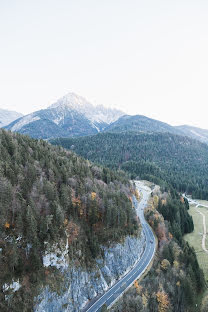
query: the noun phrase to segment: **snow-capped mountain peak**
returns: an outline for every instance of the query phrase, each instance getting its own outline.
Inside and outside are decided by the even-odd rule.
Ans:
[[[66,108],[71,108],[75,110],[79,110],[83,108],[84,109],[87,107],[91,108],[93,105],[87,101],[84,97],[79,96],[74,93],[69,93],[67,94],[61,98],[56,101],[58,102],[56,102],[47,108],[55,108],[59,107]]]
[[[108,125],[116,120],[125,113],[115,109],[107,108],[101,105],[96,106],[87,101],[86,99],[73,93],[69,93],[58,100],[47,108],[35,112],[25,116],[9,124],[6,128],[12,131],[16,131],[22,133],[27,134],[33,137],[46,139],[58,137],[66,137],[75,136],[92,135],[104,130]]]
[[[109,124],[113,122],[123,115],[125,114],[123,112],[113,108],[107,108],[102,105],[98,105],[96,106],[87,101],[84,97],[76,95],[75,93],[68,93],[63,97],[58,100],[48,108],[51,109],[56,109],[60,112],[61,111],[69,110],[74,110],[82,114],[92,122],[99,123],[104,123]]]

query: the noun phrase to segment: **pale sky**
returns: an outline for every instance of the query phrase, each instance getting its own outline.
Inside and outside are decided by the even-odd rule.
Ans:
[[[208,129],[208,0],[202,0],[22,0],[0,0],[0,108],[19,111],[25,114],[48,106],[67,93],[74,92],[84,97],[94,104],[99,104],[119,108],[130,114],[142,114],[174,125],[183,124],[189,124]]]

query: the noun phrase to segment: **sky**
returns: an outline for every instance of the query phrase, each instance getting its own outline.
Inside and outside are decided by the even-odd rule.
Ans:
[[[140,114],[169,123],[173,125],[186,124],[208,129],[208,0],[202,0],[70,0],[0,0],[0,108],[19,111],[25,114],[47,107],[69,92],[74,92],[84,97],[93,104],[102,104],[106,106],[119,108],[129,114]]]

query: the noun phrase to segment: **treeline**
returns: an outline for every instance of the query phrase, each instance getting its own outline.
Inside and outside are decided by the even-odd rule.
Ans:
[[[96,163],[99,163],[114,169],[122,169],[129,173],[131,178],[137,178],[149,180],[164,187],[170,188],[170,186],[180,192],[186,192],[196,198],[203,199],[208,199],[208,146],[195,140],[189,138],[168,133],[151,133],[153,134],[143,133],[139,134],[133,133],[104,133],[92,136],[74,139],[57,139],[52,141],[52,144],[60,145],[66,148],[73,150],[80,155]]]
[[[169,223],[169,229],[172,234],[177,241],[181,244],[183,239],[183,235],[191,232],[194,230],[194,226],[192,216],[189,215],[187,211],[189,206],[187,202],[182,198],[180,200],[176,198],[172,199],[174,198],[169,197],[163,204],[162,200],[159,200],[159,201],[157,209],[162,215]]]
[[[101,245],[119,241],[128,234],[137,235],[139,228],[134,209],[132,209],[131,197],[134,190],[124,174],[91,164],[70,151],[66,151],[61,147],[55,147],[42,140],[35,140],[25,136],[0,130],[0,277],[0,311],[11,311],[11,306],[9,307],[8,293],[5,285],[10,284],[12,280],[19,280],[22,286],[19,291],[14,293],[20,293],[17,302],[19,311],[32,311],[33,297],[35,293],[34,287],[44,278],[43,267],[43,257],[48,241],[50,245],[68,240],[68,254],[70,259],[83,266],[92,266],[94,258],[101,254]]]
[[[188,203],[177,197],[168,196],[167,198],[162,197],[158,199],[156,195],[152,200],[153,204],[149,206],[145,213],[148,221],[153,228],[158,238],[158,250],[152,267],[149,273],[140,283],[136,281],[133,286],[112,309],[113,312],[122,312],[126,311],[131,312],[137,311],[146,312],[192,312],[196,311],[196,305],[200,305],[199,296],[204,291],[205,283],[203,272],[199,267],[195,252],[182,237],[183,234],[192,231],[193,227],[193,222],[191,216],[187,213]]]

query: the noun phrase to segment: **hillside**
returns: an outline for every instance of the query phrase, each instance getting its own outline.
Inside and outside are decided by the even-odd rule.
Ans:
[[[74,139],[58,139],[51,142],[72,150],[91,161],[105,165],[111,168],[119,168],[129,172],[132,178],[138,177],[144,179],[150,180],[158,184],[166,186],[167,183],[180,192],[186,192],[197,198],[208,199],[208,146],[197,141],[186,137],[165,133],[144,134],[126,133],[103,133],[97,135],[84,138]]]
[[[183,135],[187,136],[200,141],[204,143],[208,144],[208,131],[207,129],[203,129],[196,127],[185,125],[180,126],[174,127],[183,133]]]
[[[106,127],[104,131],[107,132],[119,133],[126,132],[143,132],[147,133],[152,132],[167,132],[177,134],[182,134],[179,129],[173,127],[166,123],[146,117],[147,116],[138,115],[132,116],[124,115],[114,122],[107,127]]]
[[[4,110],[6,109],[0,109],[0,128],[7,126],[9,124],[15,120],[23,116],[22,114],[14,111]]]
[[[140,225],[133,208],[131,198],[136,192],[124,173],[120,171],[116,172],[93,164],[70,151],[66,151],[61,147],[55,147],[42,140],[35,140],[17,133],[12,133],[0,130],[0,199],[1,203],[0,220],[0,311],[10,312],[11,308],[15,307],[15,312],[30,311],[40,312],[44,310],[65,311],[80,311],[80,306],[87,303],[89,299],[101,294],[108,287],[136,261],[138,253],[142,253],[144,241]],[[159,217],[155,211],[149,211],[147,218],[154,228],[160,240],[159,266],[162,260],[168,259],[171,266],[171,276],[177,278],[182,284],[180,295],[183,301],[178,303],[178,307],[186,307],[190,312],[193,301],[187,298],[195,296],[203,289],[204,281],[194,253],[188,245],[184,245],[182,235],[193,230],[192,218],[187,213],[188,205],[180,199],[176,192],[170,192],[165,192],[166,203],[156,197],[152,197],[163,217]],[[156,281],[154,288],[159,290],[161,286],[169,282],[164,272],[161,279],[152,272],[150,277]],[[168,288],[171,296],[177,288]],[[176,249],[180,252],[174,258],[172,255]],[[108,266],[102,263],[105,255]],[[178,262],[176,273],[174,261]],[[148,282],[148,289],[153,284]],[[151,297],[147,304],[151,305]],[[191,282],[194,286],[190,288]]]
[[[96,166],[79,157],[72,152],[66,151],[59,147],[54,147],[44,141],[31,139],[16,133],[9,133],[4,130],[0,130],[0,267],[0,311],[11,311],[11,306],[17,305],[16,311],[32,311],[34,297],[38,295],[41,287],[52,281],[53,286],[58,283],[60,276],[53,267],[44,268],[44,261],[48,261],[44,256],[49,246],[65,246],[67,241],[66,254],[69,261],[75,262],[77,267],[93,268],[95,257],[102,257],[102,247],[113,242],[119,242],[128,235],[137,235],[139,228],[130,199],[133,191],[126,177],[122,174],[113,172],[108,169]]]
[[[4,128],[22,134],[26,134],[34,138],[38,138],[47,139],[61,137],[72,137],[90,135],[96,134],[124,114],[119,110],[107,108],[101,105],[95,106],[90,103],[84,98],[73,93],[69,93],[46,109],[39,110],[14,121]]]
[[[182,237],[184,232],[183,229],[193,228],[193,221],[187,216],[188,202],[184,202],[183,199],[176,196],[176,198],[167,197],[167,193],[161,193],[157,191],[153,195],[148,207],[145,211],[146,219],[153,228],[158,240],[158,244],[157,255],[154,260],[153,265],[148,274],[142,279],[135,281],[133,286],[124,294],[111,310],[113,312],[125,312],[123,311],[133,312],[137,311],[142,312],[153,312],[157,311],[164,312],[201,312],[201,299],[202,293],[205,288],[205,282],[202,270],[200,269],[194,249],[187,244]]]

